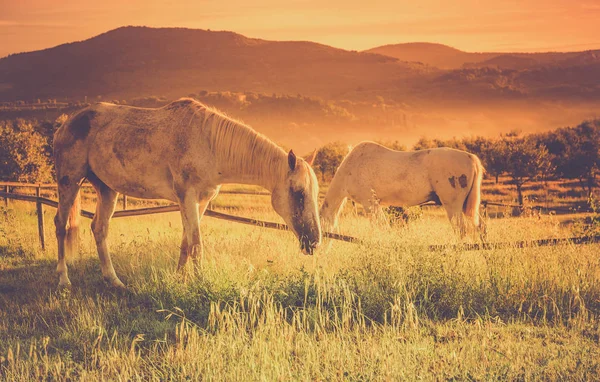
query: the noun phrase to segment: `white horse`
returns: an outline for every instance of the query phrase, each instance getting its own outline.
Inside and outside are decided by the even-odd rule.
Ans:
[[[56,131],[54,139],[54,153],[58,186],[59,204],[55,221],[58,244],[58,264],[59,286],[70,286],[64,252],[73,252],[77,245],[77,229],[80,212],[79,192],[82,181],[87,178],[94,187],[98,196],[96,211],[92,224],[92,230],[96,241],[103,277],[112,287],[125,287],[114,271],[106,241],[109,221],[114,211],[118,192],[138,198],[167,199],[180,204],[183,227],[183,237],[178,268],[183,269],[190,255],[195,262],[203,254],[199,222],[210,200],[216,197],[222,183],[237,183],[259,185],[271,191],[272,205],[298,238],[303,252],[311,255],[322,239],[318,211],[318,182],[310,165],[291,151],[287,153],[268,139],[242,123],[232,119],[192,99],[182,99],[158,109],[137,108],[101,103],[89,107],[69,119]]]
[[[342,162],[331,183],[321,209],[321,215],[324,229],[336,228],[338,216],[348,197],[359,203],[370,213],[379,206],[388,206],[409,207],[432,201],[443,206],[446,210],[448,217],[457,227],[462,236],[467,232],[465,219],[483,232],[484,228],[479,215],[481,185],[484,170],[478,157],[466,152],[449,148],[438,148],[407,152],[395,151],[373,142],[362,142],[353,149]]]

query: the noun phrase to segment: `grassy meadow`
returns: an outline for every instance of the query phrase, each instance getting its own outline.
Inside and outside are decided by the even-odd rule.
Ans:
[[[44,380],[342,380],[595,380],[600,374],[600,266],[599,245],[504,249],[466,252],[460,251],[426,252],[423,245],[458,242],[441,209],[428,208],[421,218],[407,225],[372,224],[348,205],[339,231],[365,239],[359,244],[325,241],[317,256],[302,256],[293,234],[205,218],[201,224],[206,255],[202,271],[190,270],[185,280],[176,270],[181,229],[179,213],[113,219],[108,239],[117,273],[129,288],[126,292],[111,290],[102,280],[89,220],[82,219],[80,253],[69,261],[72,290],[57,291],[56,245],[53,233],[53,209],[45,209],[47,250],[39,249],[34,205],[12,201],[8,209],[0,206],[0,379],[15,381]],[[553,215],[488,220],[490,242],[571,236],[577,228]],[[280,221],[264,196],[221,195],[213,204],[214,209],[272,221]]]

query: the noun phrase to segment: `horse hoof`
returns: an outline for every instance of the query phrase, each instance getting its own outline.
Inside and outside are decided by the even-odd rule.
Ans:
[[[68,281],[59,281],[58,288],[59,291],[68,290],[70,290],[72,285],[70,281],[66,280]]]
[[[125,290],[127,289],[125,285],[120,279],[115,277],[116,278],[109,279],[105,279],[106,282],[112,287],[119,290]]]

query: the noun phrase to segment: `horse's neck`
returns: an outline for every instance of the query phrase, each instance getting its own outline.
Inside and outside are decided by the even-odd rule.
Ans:
[[[239,128],[239,134],[229,132],[229,141],[223,140],[215,145],[224,147],[215,147],[217,162],[222,183],[236,183],[262,186],[271,192],[285,176],[289,168],[286,153],[272,142],[244,126]]]
[[[267,168],[262,171],[253,171],[247,168],[243,169],[236,168],[235,166],[225,165],[219,166],[220,170],[220,183],[231,183],[253,185],[258,185],[270,191],[273,191],[277,184],[286,174],[281,169],[282,165],[279,161],[265,160],[265,158],[256,158],[252,161],[258,166],[264,166]],[[287,158],[283,158],[282,162]]]
[[[324,199],[320,214],[324,225],[329,229],[337,228],[337,221],[340,212],[347,199],[346,194],[341,189],[339,179],[334,177]]]

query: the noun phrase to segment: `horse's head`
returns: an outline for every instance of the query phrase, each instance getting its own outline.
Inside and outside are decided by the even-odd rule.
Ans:
[[[286,223],[299,239],[302,251],[306,254],[311,255],[321,242],[321,230],[318,209],[318,184],[316,176],[309,163],[298,157],[290,150],[288,157],[288,163],[289,167],[285,176],[275,187],[272,193],[272,204],[276,212],[283,218]]]

